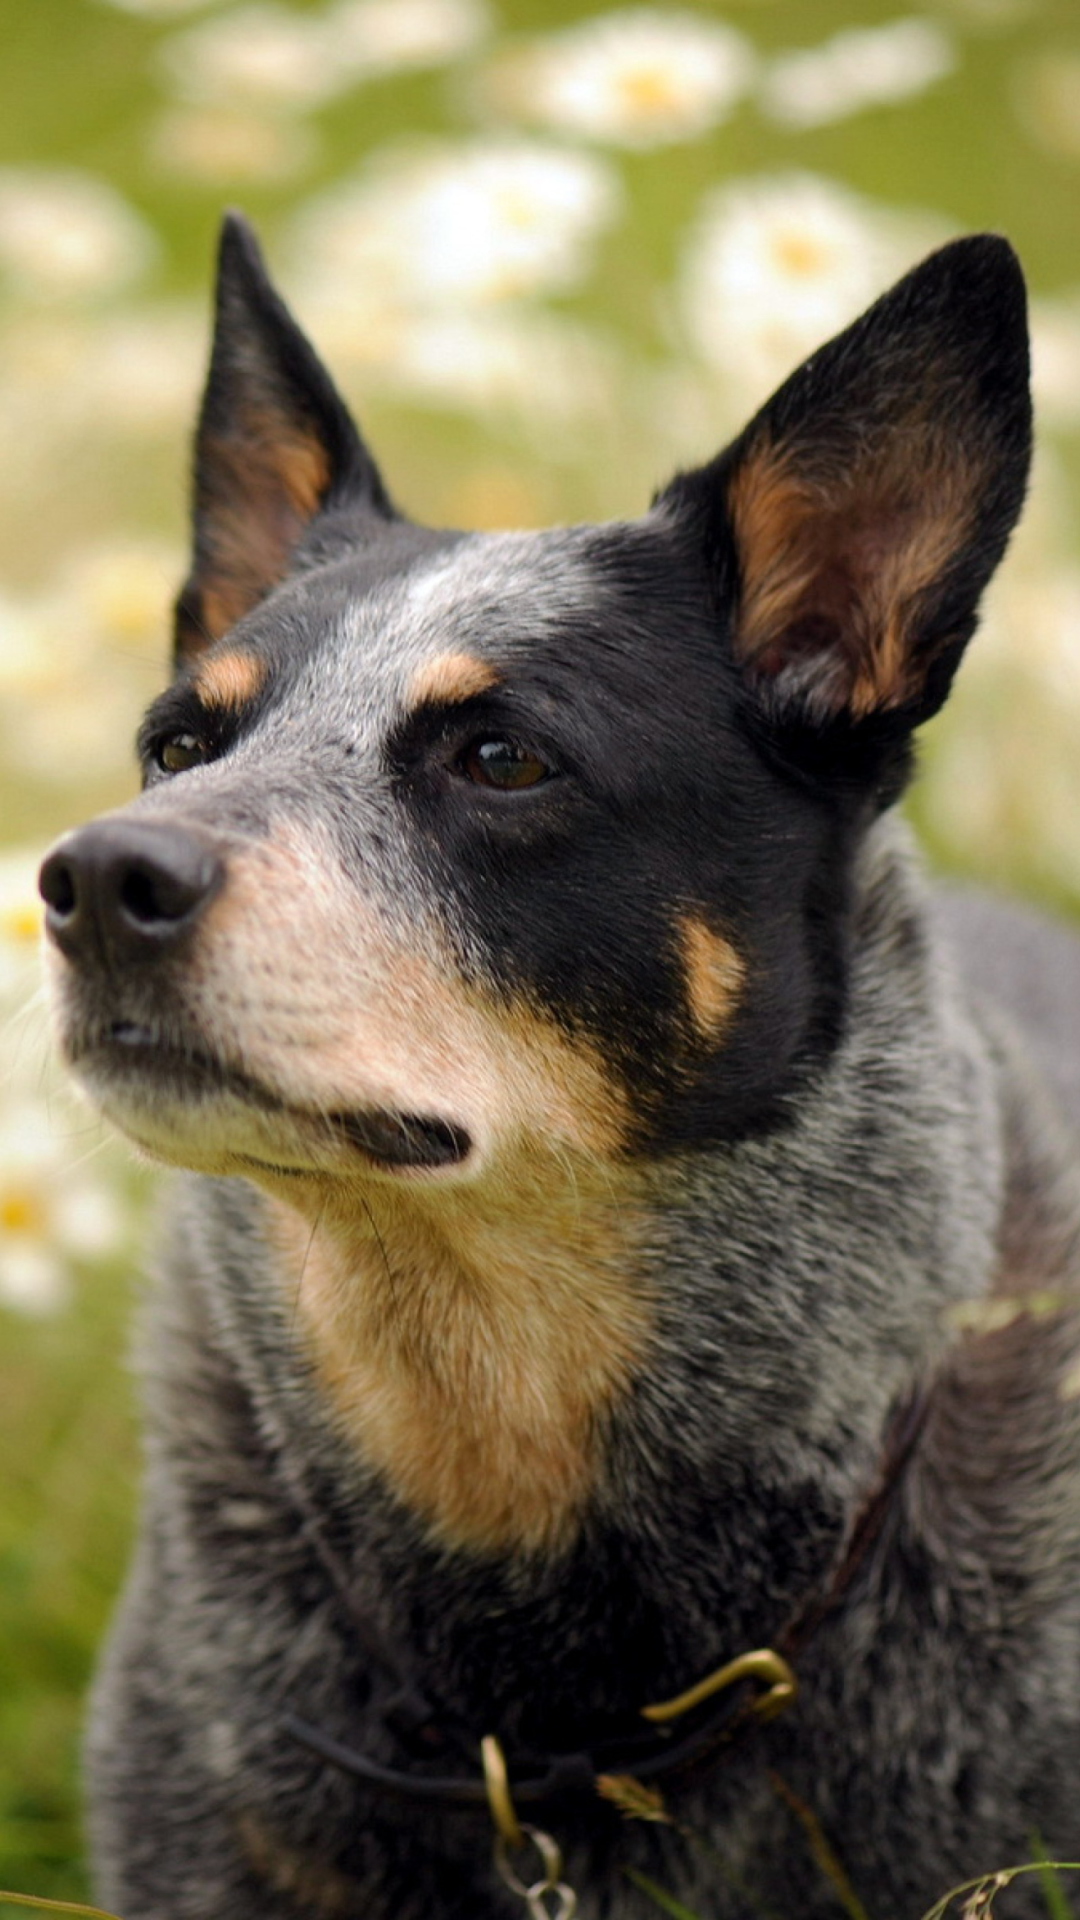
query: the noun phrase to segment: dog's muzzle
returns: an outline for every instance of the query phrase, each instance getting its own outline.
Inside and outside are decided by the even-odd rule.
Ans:
[[[357,1152],[385,1170],[438,1170],[461,1164],[473,1148],[469,1132],[443,1116],[374,1107],[320,1114],[292,1104],[238,1060],[225,1059],[194,1020],[184,1018],[183,963],[204,914],[226,883],[225,861],[210,843],[185,825],[113,815],[101,819],[62,840],[41,866],[39,886],[46,905],[46,931],[78,982],[77,1008],[66,1037],[69,1063],[117,1096],[125,1089],[142,1100],[154,1093],[171,1101],[194,1107],[222,1097],[269,1118],[277,1114],[313,1136],[319,1153]],[[296,1168],[267,1160],[280,1172],[310,1172],[307,1158]],[[260,1165],[255,1154],[239,1156]]]

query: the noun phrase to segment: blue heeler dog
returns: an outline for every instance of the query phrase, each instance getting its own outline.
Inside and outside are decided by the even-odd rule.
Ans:
[[[213,354],[196,446],[193,570],[178,602],[175,678],[142,727],[143,796],[60,842],[42,869],[63,1052],[99,1107],[151,1158],[184,1167],[143,1345],[150,1430],[141,1543],[93,1704],[89,1760],[100,1897],[128,1920],[507,1920],[524,1913],[648,1920],[642,1873],[706,1920],[837,1914],[841,1869],[876,1920],[915,1915],[954,1882],[1031,1854],[1080,1855],[1080,1159],[1080,947],[1021,913],[927,893],[891,811],[908,778],[913,730],[941,707],[1021,505],[1030,453],[1023,281],[1004,241],[977,236],[936,253],[794,374],[726,452],[668,484],[639,521],[482,536],[421,529],[398,512],[328,375],[271,286],[248,228],[224,227]],[[1012,1910],[1043,1911],[1030,1880]]]

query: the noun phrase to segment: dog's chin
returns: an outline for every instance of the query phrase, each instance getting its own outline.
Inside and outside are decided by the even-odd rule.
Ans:
[[[176,1046],[133,1022],[117,1021],[89,1036],[67,1037],[64,1049],[68,1063],[91,1101],[137,1148],[154,1160],[198,1172],[279,1181],[346,1181],[369,1173],[396,1180],[442,1180],[474,1169],[478,1157],[472,1133],[457,1119],[374,1103],[340,1108],[295,1103],[244,1068],[194,1048]]]

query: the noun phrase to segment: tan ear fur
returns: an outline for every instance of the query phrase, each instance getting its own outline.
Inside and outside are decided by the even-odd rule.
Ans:
[[[269,413],[261,417],[246,411],[228,433],[207,436],[204,453],[206,467],[213,472],[217,503],[204,522],[204,542],[197,575],[204,646],[218,639],[285,577],[297,542],[321,505],[332,479],[330,456],[316,435],[303,437]]]
[[[327,371],[270,282],[255,237],[240,215],[230,214],[223,223],[219,254],[213,346],[195,441],[193,566],[175,612],[177,663],[190,665],[285,578],[307,526],[332,498],[384,519],[396,517],[377,469]]]
[[[787,674],[823,712],[846,710],[855,718],[903,705],[919,694],[928,662],[918,645],[920,620],[931,594],[970,539],[980,476],[941,430],[925,419],[915,420],[884,449],[858,442],[827,463],[775,444],[765,432],[748,449],[731,482],[728,503],[739,558],[740,592],[735,635],[736,655],[762,679]]]

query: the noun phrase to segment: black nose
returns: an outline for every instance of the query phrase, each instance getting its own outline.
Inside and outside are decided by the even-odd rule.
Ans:
[[[191,833],[175,825],[113,817],[98,821],[68,837],[46,858],[39,876],[39,887],[47,907],[45,928],[66,956],[79,961],[98,959],[112,964],[151,959],[176,949],[179,939],[190,930],[224,880],[223,864],[214,852]]]

